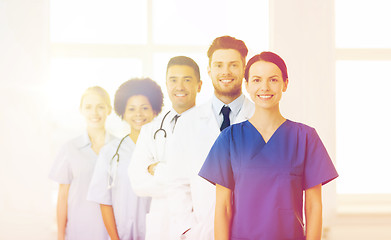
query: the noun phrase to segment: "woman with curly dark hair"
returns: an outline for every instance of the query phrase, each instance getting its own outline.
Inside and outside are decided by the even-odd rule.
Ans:
[[[142,79],[132,79],[122,84],[118,89],[115,95],[114,105],[114,109],[117,115],[130,125],[130,133],[120,140],[115,140],[109,143],[102,150],[99,156],[88,194],[88,200],[99,203],[104,223],[111,239],[132,240],[143,240],[145,237],[145,218],[146,214],[149,210],[150,198],[144,197],[137,197],[132,190],[127,172],[131,157],[142,126],[150,121],[161,112],[163,101],[163,95],[160,86],[152,80],[148,78]]]

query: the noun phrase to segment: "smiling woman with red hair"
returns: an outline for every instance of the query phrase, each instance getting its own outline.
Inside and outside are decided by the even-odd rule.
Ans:
[[[263,52],[249,60],[245,70],[246,88],[255,105],[255,113],[249,120],[229,127],[223,130],[211,149],[199,175],[216,185],[215,236],[216,240],[227,239],[263,239],[272,240],[289,239],[302,240],[307,239],[320,240],[322,225],[322,211],[321,186],[336,178],[338,175],[326,150],[314,128],[284,118],[280,112],[279,103],[288,86],[288,75],[285,63],[278,55],[271,52]],[[303,202],[303,191],[305,195],[305,227],[302,214]]]

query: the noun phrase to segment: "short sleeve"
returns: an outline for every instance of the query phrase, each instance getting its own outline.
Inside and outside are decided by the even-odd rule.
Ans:
[[[213,145],[198,175],[204,178],[210,182],[214,184],[218,184],[230,189],[233,190],[235,185],[234,181],[232,168],[230,154],[230,149],[229,132],[227,128],[226,130],[221,133]]]
[[[95,202],[99,204],[112,205],[112,195],[111,189],[108,188],[108,174],[109,162],[114,154],[115,152],[111,154],[111,148],[110,144],[102,148],[99,154],[94,170],[87,195],[87,200]]]
[[[71,151],[70,144],[65,144],[60,150],[56,157],[49,173],[49,178],[54,181],[59,183],[60,184],[70,184],[72,181],[72,172],[70,160],[71,160]]]
[[[304,171],[304,190],[315,186],[321,184],[323,185],[329,182],[338,177],[338,174],[326,149],[317,133],[315,129],[311,129],[307,137],[306,155]]]

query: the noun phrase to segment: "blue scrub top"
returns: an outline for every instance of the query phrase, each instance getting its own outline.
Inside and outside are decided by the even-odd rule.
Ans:
[[[305,239],[303,219],[303,191],[319,184],[325,184],[338,176],[334,166],[328,154],[315,129],[300,123],[286,120],[275,132],[267,143],[255,127],[248,121],[233,125],[223,130],[211,149],[207,158],[199,173],[200,176],[215,184],[221,185],[233,191],[233,217],[231,239],[265,239],[269,240],[280,239]]]

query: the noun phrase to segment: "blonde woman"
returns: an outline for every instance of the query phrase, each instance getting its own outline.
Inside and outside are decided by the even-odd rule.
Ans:
[[[113,138],[105,129],[105,122],[112,109],[108,93],[101,87],[96,86],[87,89],[81,97],[80,108],[81,115],[85,118],[86,124],[86,131],[80,136],[71,140],[63,146],[57,156],[49,174],[49,178],[59,183],[57,210],[58,240],[66,239],[71,240],[84,240],[88,239],[101,240],[107,240],[108,236],[100,214],[99,204],[87,201],[87,193],[90,182],[98,155],[102,147]]]

